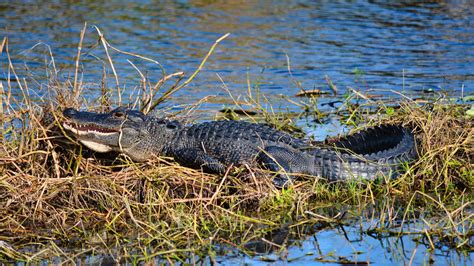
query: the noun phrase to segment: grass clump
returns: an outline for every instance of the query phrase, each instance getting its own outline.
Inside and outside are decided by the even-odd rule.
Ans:
[[[363,105],[353,105],[348,99],[336,112],[326,113],[318,111],[318,116],[333,116],[346,122],[355,117],[365,117],[365,126],[391,122],[411,126],[417,134],[420,159],[408,166],[406,173],[399,178],[382,184],[340,183],[331,184],[315,178],[303,180],[288,189],[280,190],[273,186],[267,172],[249,166],[232,170],[224,176],[211,175],[180,166],[165,157],[146,163],[132,163],[125,157],[94,154],[65,137],[61,125],[63,108],[77,106],[85,100],[79,97],[85,86],[78,77],[81,53],[78,48],[74,79],[63,81],[58,78],[56,69],[52,69],[47,89],[49,97],[36,101],[25,79],[8,80],[5,88],[0,82],[0,116],[2,125],[0,159],[0,261],[14,260],[35,261],[44,258],[60,257],[67,261],[89,254],[105,254],[115,261],[142,262],[160,258],[166,261],[181,261],[192,262],[206,256],[213,260],[223,244],[251,254],[260,253],[260,247],[282,251],[289,244],[288,237],[278,238],[272,233],[283,228],[296,237],[304,236],[302,227],[321,228],[365,219],[374,223],[364,232],[378,236],[389,235],[419,234],[422,242],[434,249],[441,245],[460,250],[472,250],[472,189],[474,185],[472,164],[473,134],[472,118],[465,117],[466,106],[437,102],[422,106],[412,102],[404,102],[398,110],[388,112],[385,104],[369,103],[388,115],[367,118]],[[184,73],[163,74],[163,78],[154,83],[141,74],[140,91],[130,96],[131,106],[150,112],[170,95],[189,84],[222,38],[216,42],[195,73],[184,81]],[[298,135],[302,133],[292,122],[305,115],[279,113],[264,107],[265,98],[250,95],[244,103],[262,115],[246,118],[269,123]],[[110,90],[103,81],[100,105],[84,104],[86,109],[107,110],[110,105],[121,105],[123,97],[115,70],[116,88]],[[150,59],[118,50],[109,44],[97,28],[100,43],[107,51],[107,63],[114,70],[109,50],[155,62]],[[17,76],[8,51],[8,44],[5,38],[0,50],[7,59],[7,71]],[[406,227],[399,224],[423,220],[423,229]],[[194,105],[174,115],[188,116]],[[109,95],[116,95],[117,103],[111,104]],[[235,113],[230,116],[236,120],[242,117]],[[351,123],[353,127],[360,128],[358,122]],[[175,83],[165,88],[173,78]],[[79,48],[82,48],[83,32]]]

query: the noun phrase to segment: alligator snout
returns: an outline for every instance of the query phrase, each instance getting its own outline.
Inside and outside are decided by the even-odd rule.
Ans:
[[[67,108],[63,111],[63,115],[67,118],[70,118],[74,116],[75,115],[77,115],[78,111],[76,109],[72,108]]]

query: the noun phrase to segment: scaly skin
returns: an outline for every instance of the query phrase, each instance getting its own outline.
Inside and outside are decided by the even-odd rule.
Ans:
[[[145,161],[158,156],[172,157],[181,164],[193,168],[200,168],[209,173],[224,173],[227,167],[258,162],[273,171],[283,170],[289,174],[301,174],[324,177],[331,181],[348,179],[356,177],[373,180],[378,174],[395,177],[400,169],[400,164],[416,157],[414,137],[408,130],[397,126],[386,126],[376,127],[344,138],[324,147],[315,147],[304,141],[293,137],[287,133],[275,130],[266,125],[232,121],[216,121],[186,126],[176,121],[147,116],[140,112],[122,108],[118,108],[109,113],[100,114],[89,112],[80,112],[71,108],[64,110],[65,118],[64,127],[75,135],[77,139],[90,148],[98,152],[117,151],[125,154],[135,161]],[[285,186],[290,179],[288,174],[280,174],[273,181],[278,186]]]

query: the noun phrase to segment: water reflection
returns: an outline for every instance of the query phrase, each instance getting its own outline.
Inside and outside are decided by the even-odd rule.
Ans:
[[[472,265],[474,257],[468,253],[454,250],[432,235],[428,237],[423,231],[423,223],[427,230],[429,226],[422,221],[418,222],[411,220],[406,220],[402,231],[408,234],[400,234],[390,233],[390,228],[386,228],[374,226],[378,221],[344,216],[342,220],[329,222],[314,220],[308,220],[304,222],[296,220],[281,227],[270,230],[264,235],[243,243],[234,242],[236,237],[223,236],[223,242],[217,237],[206,255],[206,248],[197,255],[193,253],[183,251],[179,256],[183,258],[161,256],[153,257],[149,255],[165,250],[155,250],[152,243],[147,242],[148,248],[140,247],[139,251],[125,245],[113,248],[113,243],[103,255],[98,250],[77,249],[78,254],[74,258],[54,257],[42,260],[42,264],[55,263],[74,262],[78,264],[95,265],[108,265],[116,263],[133,265],[144,259],[141,252],[146,252],[149,257],[145,258],[158,264],[167,264],[173,261],[200,265],[204,264],[235,265],[249,264],[254,265],[265,265],[269,263],[303,265],[322,263],[333,265],[349,264],[416,265],[432,264],[439,265]],[[24,250],[32,253],[41,253],[41,249],[32,248]],[[123,251],[134,255],[123,257]],[[386,233],[376,233],[378,229],[386,230]],[[395,227],[391,229],[398,232],[399,227]],[[64,250],[72,251],[69,247]],[[252,235],[246,232],[247,237]]]
[[[343,264],[410,264],[420,265],[424,263],[446,265],[471,265],[472,257],[456,251],[439,239],[433,236],[426,236],[423,232],[424,228],[429,231],[429,227],[422,221],[406,221],[402,228],[396,226],[392,229],[374,226],[374,224],[381,221],[346,217],[339,222],[333,223],[322,222],[298,224],[298,222],[270,231],[265,237],[249,242],[244,245],[247,251],[255,256],[249,257],[237,254],[233,257],[228,255],[222,257],[221,262],[232,264],[233,263],[284,262],[300,265],[310,263],[321,262],[338,265]],[[395,234],[400,230],[408,234]],[[430,248],[434,242],[435,248]],[[381,228],[385,232],[378,232]]]

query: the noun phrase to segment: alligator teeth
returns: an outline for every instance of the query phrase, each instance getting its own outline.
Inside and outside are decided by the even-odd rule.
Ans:
[[[93,129],[89,126],[77,126],[66,122],[64,123],[63,124],[64,128],[72,132],[77,135],[81,136],[82,135],[91,134],[91,133],[96,135],[103,136],[108,136],[113,135],[117,133],[116,131],[108,130],[101,131]]]

